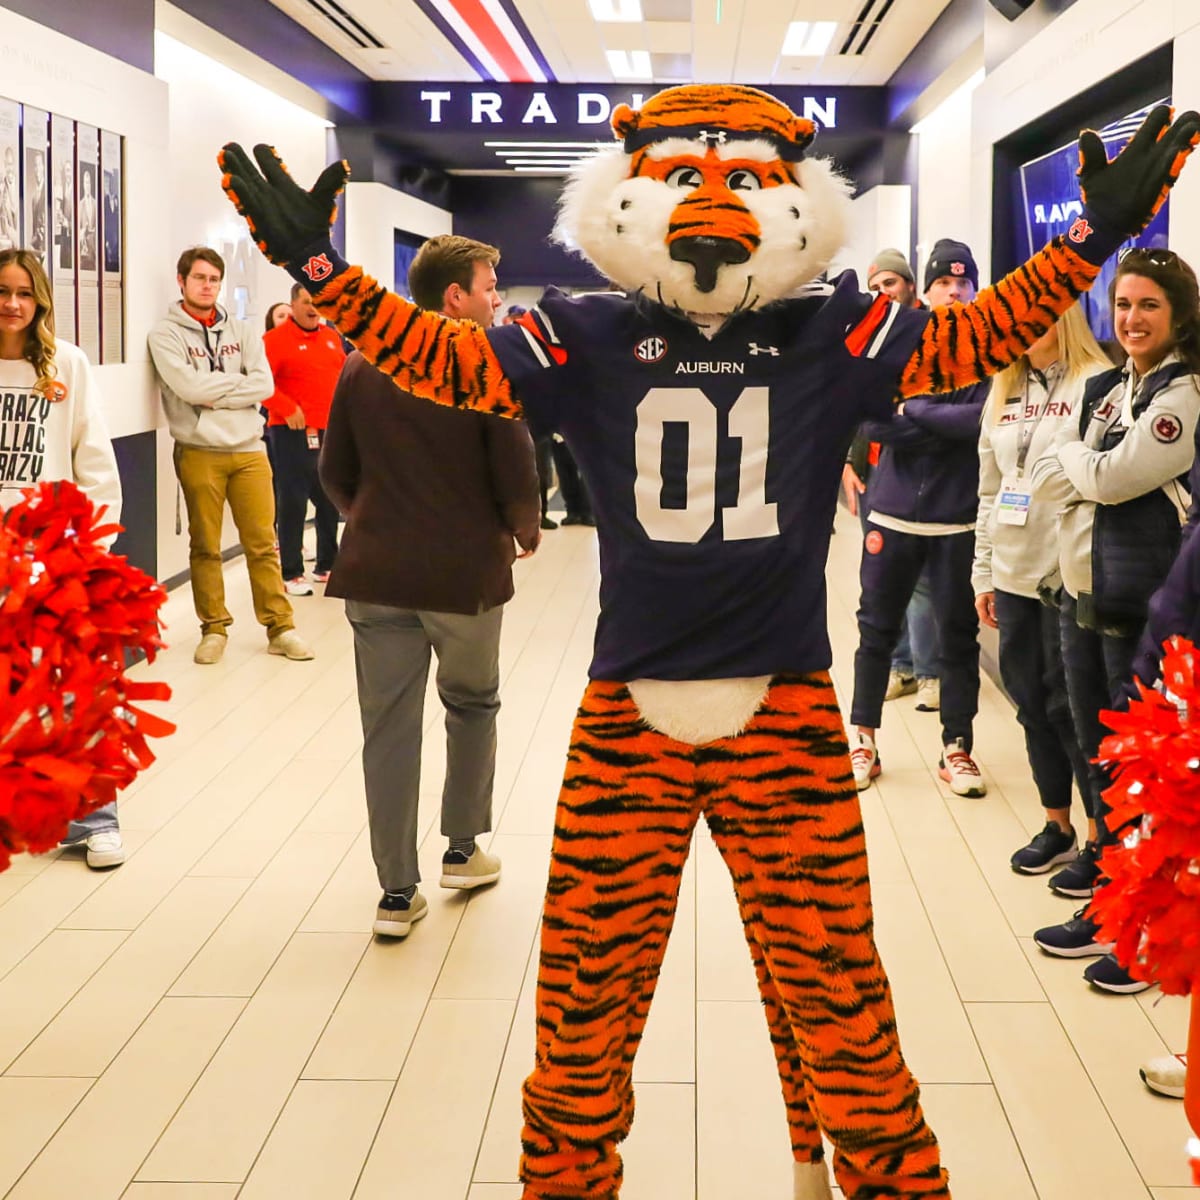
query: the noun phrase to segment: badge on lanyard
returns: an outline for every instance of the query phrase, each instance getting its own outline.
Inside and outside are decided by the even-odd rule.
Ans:
[[[320,450],[320,438],[319,431],[311,426],[306,429],[307,444],[308,450]]]
[[[1007,525],[1024,526],[1027,521],[1032,498],[1027,481],[1022,477],[1004,479],[1002,483],[996,506],[997,523]]]

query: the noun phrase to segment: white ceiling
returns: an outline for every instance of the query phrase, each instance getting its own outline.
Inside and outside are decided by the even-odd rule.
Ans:
[[[642,0],[645,19],[638,23],[597,23],[586,0],[513,0],[559,83],[617,83],[607,61],[606,50],[650,50],[656,83],[727,82],[761,85],[884,85],[946,7],[950,0]],[[480,76],[411,0],[336,0],[337,5],[383,42],[384,49],[361,49],[308,0],[271,0],[279,8],[372,79],[475,82]],[[823,58],[782,58],[781,51],[789,22],[831,20],[839,22],[829,53]],[[864,53],[856,53],[866,28],[883,15]],[[839,53],[860,20],[865,20],[846,55]]]

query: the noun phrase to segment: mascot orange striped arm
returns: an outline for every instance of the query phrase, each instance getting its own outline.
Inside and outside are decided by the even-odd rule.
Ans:
[[[222,150],[223,185],[266,255],[311,290],[318,308],[401,387],[430,400],[528,420],[536,433],[561,432],[579,461],[593,494],[602,564],[601,608],[589,681],[573,731],[557,816],[541,939],[535,1068],[524,1085],[524,1200],[616,1200],[623,1175],[617,1148],[634,1118],[632,1070],[670,929],[694,826],[702,814],[731,873],[776,1055],[795,1159],[795,1198],[821,1200],[831,1195],[820,1134],[834,1144],[833,1174],[848,1199],[949,1196],[947,1177],[899,1046],[889,986],[874,944],[866,849],[843,725],[829,676],[823,573],[844,450],[861,420],[889,414],[894,398],[963,387],[1015,360],[1095,278],[1103,261],[1156,212],[1200,133],[1200,117],[1158,109],[1112,164],[1095,133],[1080,138],[1083,214],[1072,229],[970,305],[921,312],[862,294],[853,273],[813,285],[845,241],[849,188],[827,162],[808,156],[816,128],[767,94],[747,87],[688,84],[613,113],[617,144],[586,163],[566,186],[555,234],[627,292],[571,298],[552,288],[518,324],[487,330],[415,308],[340,259],[327,236],[346,165],[328,166],[310,192],[294,183],[271,147]]]

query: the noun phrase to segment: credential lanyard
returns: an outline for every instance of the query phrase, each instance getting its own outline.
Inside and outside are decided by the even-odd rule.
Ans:
[[[1022,477],[1031,444],[1041,420],[1048,411],[1054,394],[1062,379],[1061,373],[1051,384],[1042,372],[1030,367],[1026,374],[1018,436],[1017,476]],[[1045,399],[1038,411],[1035,419],[1026,433],[1027,417],[1029,406],[1029,378],[1031,374],[1037,376],[1046,392]]]

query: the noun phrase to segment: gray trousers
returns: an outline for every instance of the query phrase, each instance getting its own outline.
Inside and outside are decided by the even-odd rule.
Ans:
[[[490,830],[496,747],[496,719],[499,708],[499,645],[503,606],[475,615],[426,612],[346,600],[346,615],[353,629],[358,694],[364,741],[362,758],[372,850],[382,889],[395,892],[418,882],[417,839],[423,708],[431,651],[437,654],[436,683],[446,714],[447,753],[441,812],[441,833],[449,838],[467,839]]]

